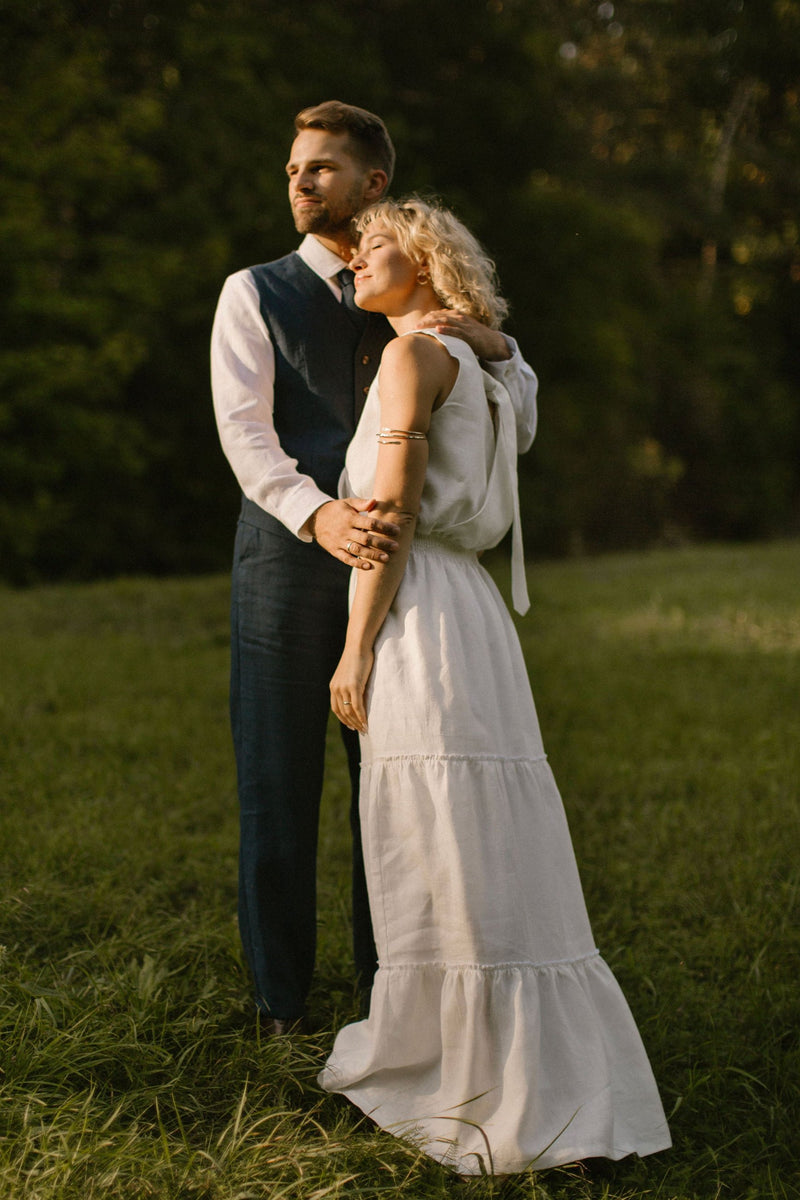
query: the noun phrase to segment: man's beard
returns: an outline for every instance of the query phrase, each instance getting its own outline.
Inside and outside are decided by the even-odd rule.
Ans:
[[[336,232],[342,227],[342,223],[331,219],[331,215],[326,205],[322,203],[316,205],[293,210],[294,221],[297,232],[304,234],[328,234]],[[343,224],[349,224],[348,220]]]
[[[353,229],[353,223],[362,205],[362,195],[360,187],[355,187],[340,205],[332,211],[325,200],[304,208],[292,210],[295,227],[298,233],[335,236],[345,232],[352,234],[354,246],[357,240]]]

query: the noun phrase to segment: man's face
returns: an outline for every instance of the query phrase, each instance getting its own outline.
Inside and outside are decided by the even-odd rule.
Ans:
[[[356,214],[371,200],[372,180],[375,172],[367,168],[352,153],[349,137],[346,133],[333,133],[320,129],[307,129],[300,132],[293,143],[286,169],[289,180],[289,198],[296,228],[301,233],[334,235],[346,229]]]

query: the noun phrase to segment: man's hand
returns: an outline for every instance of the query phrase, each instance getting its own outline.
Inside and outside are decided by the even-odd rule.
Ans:
[[[394,540],[400,532],[397,526],[369,515],[376,501],[353,498],[347,498],[326,503],[316,510],[306,523],[305,528],[326,551],[349,566],[364,569],[372,569],[373,562],[387,562],[390,554],[398,549],[398,543]]]
[[[439,333],[461,338],[468,344],[478,358],[488,362],[508,360],[512,355],[505,338],[499,331],[491,329],[474,318],[454,311],[444,309],[426,314],[418,323],[418,328],[429,328]]]

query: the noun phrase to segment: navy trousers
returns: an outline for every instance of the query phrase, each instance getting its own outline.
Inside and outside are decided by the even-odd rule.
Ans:
[[[330,699],[328,685],[343,648],[347,619],[348,568],[313,543],[307,545],[249,501],[244,501],[235,543],[232,591],[231,719],[237,767],[240,816],[239,923],[244,951],[254,979],[256,1002],[261,1011],[280,1019],[302,1015],[312,976],[316,944],[316,865],[319,815]],[[350,821],[353,834],[353,929],[356,972],[363,985],[370,984],[376,964],[362,856],[358,812],[359,747],[357,734],[342,728],[349,763],[352,789]]]

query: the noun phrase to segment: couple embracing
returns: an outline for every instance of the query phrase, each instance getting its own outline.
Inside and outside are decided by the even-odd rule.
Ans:
[[[477,556],[512,530],[512,597],[518,612],[527,606],[515,463],[535,435],[537,378],[499,327],[506,312],[491,262],[466,228],[446,209],[418,200],[386,201],[395,155],[385,125],[370,112],[333,101],[299,113],[287,169],[294,223],[304,239],[295,254],[230,276],[222,290],[212,336],[212,382],[221,443],[243,490],[233,572],[231,710],[241,806],[239,925],[263,1024],[276,1036],[301,1027],[315,954],[317,830],[329,705],[341,722],[352,780],[354,954],[365,1003],[364,1018],[340,1030],[319,1082],[347,1096],[377,1122],[463,1175],[539,1169],[589,1157],[652,1153],[671,1144],[652,1072],[627,1003],[593,941],[562,803],[544,752],[521,650],[509,613]]]

